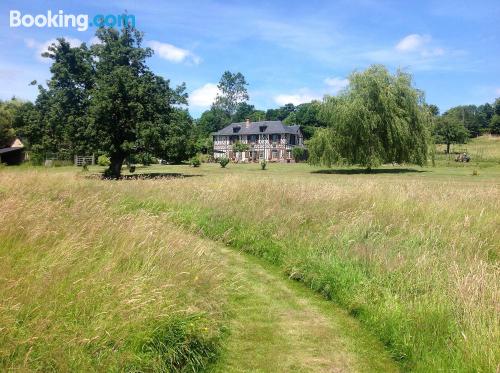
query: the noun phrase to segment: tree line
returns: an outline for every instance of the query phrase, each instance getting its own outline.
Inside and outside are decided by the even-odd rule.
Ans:
[[[234,122],[270,120],[280,120],[287,124],[299,124],[308,143],[312,164],[352,163],[371,167],[386,162],[407,162],[423,164],[427,158],[427,146],[434,140],[448,145],[462,142],[486,132],[500,135],[500,98],[493,104],[457,106],[440,115],[437,106],[425,104],[423,93],[413,87],[411,75],[400,71],[390,74],[384,66],[373,66],[364,71],[351,74],[349,86],[337,96],[326,96],[323,100],[265,110],[259,110],[249,103],[246,78],[240,73],[224,72],[218,85],[218,94],[210,108],[194,121],[187,109],[187,97],[185,83],[173,88],[170,81],[153,73],[145,61],[154,54],[151,49],[142,46],[143,34],[128,24],[119,30],[112,28],[100,28],[95,32],[100,43],[73,47],[62,38],[52,45],[43,56],[52,60],[50,70],[51,76],[46,85],[31,83],[38,86],[38,96],[34,102],[25,102],[15,99],[0,103],[0,147],[8,146],[15,136],[19,136],[31,151],[31,160],[40,162],[49,154],[57,154],[57,158],[70,159],[76,154],[106,154],[111,160],[106,174],[111,177],[119,177],[122,163],[150,163],[155,156],[169,162],[181,162],[200,152],[211,153],[212,146],[210,134]]]

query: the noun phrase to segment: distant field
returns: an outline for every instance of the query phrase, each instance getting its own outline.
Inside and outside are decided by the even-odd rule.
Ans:
[[[54,174],[67,181],[68,185],[25,183],[15,184],[33,172],[19,167],[0,172],[0,211],[13,211],[2,217],[16,216],[16,223],[0,227],[0,237],[8,243],[0,254],[15,252],[10,262],[0,261],[2,277],[1,297],[7,300],[1,323],[10,326],[0,338],[0,345],[23,342],[14,356],[5,357],[5,349],[0,351],[0,361],[15,361],[21,367],[23,359],[57,358],[56,339],[33,341],[29,330],[38,330],[37,336],[50,325],[83,330],[81,339],[65,341],[65,350],[79,352],[90,347],[98,357],[101,344],[117,343],[119,355],[101,357],[113,367],[122,367],[116,362],[143,339],[132,343],[109,341],[103,331],[117,320],[114,307],[120,303],[130,308],[125,300],[139,288],[143,294],[155,294],[159,281],[176,282],[181,289],[192,288],[192,292],[166,292],[170,301],[166,304],[158,298],[135,315],[130,328],[140,328],[163,307],[174,307],[185,317],[190,317],[182,305],[196,300],[210,331],[209,345],[218,341],[217,313],[224,301],[224,292],[218,290],[219,279],[214,277],[210,258],[182,261],[193,250],[184,243],[181,228],[259,257],[271,263],[292,279],[298,281],[344,308],[381,341],[403,369],[422,372],[441,371],[497,371],[500,361],[499,279],[500,229],[500,164],[496,160],[498,141],[482,138],[466,146],[474,161],[465,165],[446,160],[439,153],[436,167],[387,166],[368,174],[356,168],[327,169],[300,164],[270,164],[264,172],[257,164],[240,165],[230,164],[223,170],[216,164],[204,164],[199,168],[184,166],[156,166],[138,168],[138,172],[166,176],[158,179],[112,181],[91,180],[75,168],[35,169],[35,175]],[[78,281],[83,275],[109,278],[112,287],[126,286],[121,297],[113,307],[103,295],[108,289],[84,285]],[[146,249],[145,253],[130,259],[121,250],[102,253],[108,241],[130,242]],[[85,311],[87,307],[99,307],[104,315],[86,325],[74,325],[70,314]],[[179,268],[179,272],[199,271],[205,280],[162,278],[164,266]],[[161,241],[136,242],[130,232],[136,229],[162,230]],[[145,273],[134,264],[138,259],[152,264],[146,268],[159,276],[152,284],[140,282]],[[56,298],[62,287],[86,290],[75,297],[48,302],[42,300]],[[77,265],[61,283],[44,283],[45,274],[65,274],[70,265]],[[24,254],[23,248],[38,242],[48,250],[33,256]],[[15,310],[22,304],[29,304],[24,310],[22,322],[11,318],[6,310]],[[176,255],[154,256],[160,244],[173,246]],[[175,226],[161,227],[151,216],[167,216]],[[53,267],[56,255],[68,255],[66,267]],[[87,180],[76,188],[71,187],[75,178]],[[56,237],[66,237],[61,245],[53,247]],[[83,247],[94,248],[80,260]],[[35,317],[41,308],[50,318]],[[476,159],[484,142],[483,161]],[[101,217],[100,205],[105,205],[106,216]],[[26,201],[18,197],[19,193],[29,196]],[[142,295],[137,302],[146,301],[147,295]]]
[[[457,144],[451,146],[451,152],[456,153],[460,153],[467,152],[472,158],[472,162],[491,162],[500,163],[500,136],[485,135],[471,140],[466,144]],[[444,160],[449,158],[454,159],[454,155],[452,153],[449,157],[443,154],[445,149],[445,145],[439,145],[437,148],[439,153],[438,158]]]

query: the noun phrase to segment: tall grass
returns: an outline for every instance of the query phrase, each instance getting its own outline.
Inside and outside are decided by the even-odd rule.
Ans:
[[[281,267],[284,272],[347,309],[382,340],[404,369],[424,372],[435,371],[470,371],[489,372],[497,370],[500,359],[499,295],[500,190],[497,183],[440,182],[434,179],[355,175],[333,175],[329,178],[263,176],[259,178],[235,172],[229,175],[171,180],[167,182],[143,181],[138,184],[115,183],[113,189],[127,188],[128,194],[120,204],[125,211],[142,210],[154,213],[168,212],[174,220],[192,230],[263,258]]]
[[[202,371],[217,358],[224,324],[225,280],[218,261],[204,243],[180,231],[166,221],[148,213],[118,214],[113,206],[122,198],[95,181],[76,178],[69,174],[52,174],[27,171],[22,174],[5,172],[0,173],[0,370],[44,371]]]

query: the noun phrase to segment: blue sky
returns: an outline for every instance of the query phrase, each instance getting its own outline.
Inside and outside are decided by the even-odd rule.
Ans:
[[[145,33],[145,43],[157,51],[149,62],[152,70],[176,83],[186,82],[190,99],[190,112],[196,117],[209,106],[216,92],[216,85],[224,70],[243,72],[249,84],[250,102],[258,108],[267,109],[291,102],[296,104],[336,93],[343,87],[350,72],[364,68],[374,63],[383,63],[393,70],[399,67],[413,73],[416,86],[425,91],[427,101],[438,105],[442,111],[459,104],[482,104],[500,96],[500,3],[496,1],[383,1],[361,0],[327,1],[108,1],[87,0],[76,5],[74,1],[2,1],[0,5],[0,99],[7,99],[13,96],[33,100],[38,92],[27,83],[35,79],[43,83],[49,76],[49,64],[38,55],[54,38],[64,36],[75,42],[92,42],[94,27],[82,32],[72,28],[9,27],[9,11],[15,10],[34,15],[62,10],[66,14],[120,14],[125,10],[136,17],[136,26]]]

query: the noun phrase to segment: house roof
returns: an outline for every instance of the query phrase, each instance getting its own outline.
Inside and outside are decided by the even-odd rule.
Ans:
[[[295,125],[289,126],[285,125],[280,121],[259,121],[246,123],[248,122],[233,123],[216,132],[212,133],[212,135],[239,135],[262,134],[281,134],[285,133],[294,134],[298,134],[301,126]]]

